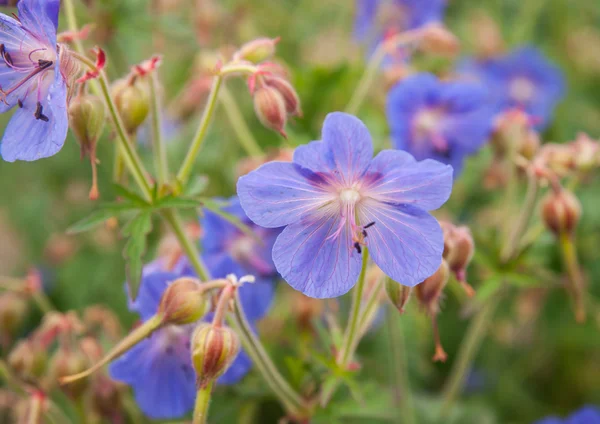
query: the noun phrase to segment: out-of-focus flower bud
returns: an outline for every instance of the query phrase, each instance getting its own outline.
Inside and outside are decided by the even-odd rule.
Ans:
[[[90,398],[92,407],[100,416],[115,422],[121,413],[122,405],[122,395],[116,382],[103,375],[99,375],[94,378],[90,390]]]
[[[23,379],[36,381],[45,374],[47,364],[48,360],[46,351],[43,346],[33,340],[26,339],[19,342],[10,353],[8,357],[9,366]]]
[[[443,256],[450,269],[455,275],[457,279],[469,296],[473,296],[475,292],[471,286],[466,282],[466,270],[474,254],[475,248],[474,241],[470,229],[465,226],[456,226],[450,222],[442,221],[440,224],[442,228],[444,236],[444,249]]]
[[[227,370],[239,352],[240,348],[240,341],[238,335],[230,328],[203,323],[196,328],[192,336],[191,343],[191,352],[192,362],[197,374],[197,387],[202,388],[212,381],[216,380],[220,376]]]
[[[531,118],[523,111],[519,109],[512,109],[503,113],[497,118],[494,131],[492,135],[491,144],[497,154],[503,156],[508,152],[512,151],[519,152],[524,142],[530,136],[531,128]]]
[[[282,96],[284,100],[286,111],[289,116],[302,116],[299,96],[293,86],[284,78],[277,76],[265,76],[264,79],[265,84],[276,89]]]
[[[569,234],[573,233],[579,221],[581,214],[581,207],[580,203],[573,193],[562,188],[559,192],[553,190],[546,195],[542,202],[542,219],[547,228],[552,231],[556,236],[564,233]]]
[[[427,52],[435,54],[452,56],[457,54],[460,49],[460,43],[457,37],[444,26],[440,24],[431,24],[424,27],[421,37],[421,48]]]
[[[470,20],[472,37],[468,37],[473,40],[475,53],[476,56],[482,59],[488,59],[499,55],[504,51],[505,47],[501,31],[496,21],[485,12],[481,10],[476,12],[475,16]]]
[[[276,88],[265,85],[256,89],[254,96],[254,108],[257,116],[263,125],[280,133],[283,137],[287,138],[287,136],[284,129],[287,121],[286,103],[281,93]]]
[[[443,290],[447,283],[449,278],[449,267],[446,261],[443,259],[441,265],[436,272],[414,288],[415,294],[419,302],[428,314],[435,315],[439,312],[439,301],[442,294]]]
[[[85,371],[90,364],[83,352],[78,348],[73,349],[66,347],[61,347],[55,354],[50,363],[50,374],[55,381],[62,377],[64,377]],[[67,385],[62,385],[61,388],[67,395],[73,399],[77,399],[84,394],[89,386],[89,378],[84,378]]]
[[[586,173],[591,171],[596,168],[600,167],[600,141],[593,140],[586,134],[580,132],[574,142],[570,143],[569,146],[573,153],[573,164],[576,170]]]
[[[555,173],[559,177],[565,177],[574,169],[574,153],[570,146],[566,144],[547,143],[542,146],[534,159],[536,166],[548,169]]]
[[[105,105],[101,99],[92,95],[83,95],[75,97],[69,106],[69,122],[70,126],[81,146],[82,155],[89,154],[91,150],[95,148],[96,143],[101,134],[104,127],[106,115],[105,112]]]
[[[412,290],[410,287],[402,285],[388,278],[387,277],[385,284],[385,288],[388,298],[393,305],[397,308],[400,313],[404,313],[404,309],[410,298]]]
[[[159,304],[158,313],[162,318],[165,324],[182,325],[192,323],[203,317],[209,309],[210,305],[202,289],[200,282],[196,279],[183,277],[176,280],[168,286],[162,296]]]
[[[274,56],[276,49],[276,44],[280,41],[279,37],[273,39],[267,38],[260,38],[249,42],[240,47],[240,48],[234,55],[234,60],[246,61],[257,64],[269,59]]]
[[[122,79],[115,82],[111,88],[111,93],[121,116],[126,129],[130,133],[134,133],[144,122],[149,114],[150,106],[150,101],[148,88],[142,78],[134,78]]]
[[[539,134],[533,131],[529,131],[525,136],[522,141],[519,147],[518,153],[528,160],[532,160],[540,148],[540,143],[541,145]]]
[[[20,294],[12,292],[7,292],[0,294],[0,343],[11,340],[20,326],[27,312],[28,307],[26,299]]]
[[[322,316],[324,308],[324,302],[320,299],[310,298],[297,291],[290,291],[291,301],[290,301],[293,306],[291,309],[292,313],[296,320],[298,326],[303,330],[308,330],[312,329],[312,324],[314,319]]]

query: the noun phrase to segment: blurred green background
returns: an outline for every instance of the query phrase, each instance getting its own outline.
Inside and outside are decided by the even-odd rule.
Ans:
[[[288,124],[290,146],[317,139],[325,113],[344,109],[365,67],[365,50],[351,39],[355,2],[348,0],[228,0],[203,1],[203,16],[194,16],[194,1],[90,0],[77,6],[79,23],[95,23],[96,28],[87,45],[101,44],[108,52],[108,74],[113,80],[125,75],[131,66],[157,52],[165,56],[161,70],[165,99],[172,101],[193,75],[196,54],[243,43],[259,36],[282,37],[276,56],[287,65],[300,96],[305,116]],[[565,414],[587,403],[600,405],[600,308],[592,309],[586,325],[575,324],[566,293],[539,278],[522,289],[514,288],[505,296],[471,373],[468,388],[449,423],[528,423],[547,414]],[[89,161],[80,159],[79,145],[70,137],[59,155],[33,163],[0,163],[0,275],[22,276],[30,266],[40,267],[50,299],[60,310],[81,309],[96,302],[111,307],[127,327],[137,319],[125,309],[123,242],[117,232],[105,226],[79,236],[65,235],[65,229],[97,207],[87,197],[91,179]],[[568,82],[568,93],[558,108],[553,123],[543,136],[543,141],[568,142],[581,131],[600,138],[600,3],[596,0],[448,0],[446,24],[463,42],[463,55],[471,54],[476,38],[472,25],[482,13],[497,21],[508,46],[533,43],[562,67]],[[421,422],[431,422],[440,403],[436,398],[451,368],[468,322],[462,297],[448,290],[439,319],[443,343],[450,357],[444,365],[431,363],[432,347],[429,321],[413,303],[394,328],[379,324],[358,348],[363,367],[358,379],[363,399],[359,403],[342,390],[331,408],[319,414],[315,422],[376,423],[394,420],[394,394],[390,387],[390,331],[403,333],[414,396]],[[489,254],[487,217],[499,200],[496,194],[481,187],[481,176],[489,164],[490,152],[485,148],[477,158],[470,160],[445,213],[471,226],[478,242],[481,238],[483,255]],[[288,316],[289,288],[282,285],[274,312],[262,325],[264,337],[287,374],[298,379],[319,369],[316,357],[329,352],[315,352],[296,330],[284,331],[295,324]],[[222,110],[218,111],[195,171],[209,177],[208,194],[223,196],[233,195],[237,163],[244,155]],[[282,411],[254,372],[237,387],[217,390],[211,409],[212,422],[276,422]],[[585,210],[576,240],[593,299],[600,299],[600,186],[596,177],[577,192]],[[280,136],[261,127],[254,115],[250,96],[242,81],[232,81],[228,84],[257,140],[265,148],[283,145]],[[383,85],[376,87],[359,115],[370,129],[378,146],[388,143],[388,130],[383,107],[385,92]],[[101,200],[111,201],[116,196],[111,186],[113,142],[107,130],[98,146]],[[529,257],[537,264],[560,275],[561,263],[552,235],[545,234]],[[168,147],[170,161],[175,165],[181,160],[199,119],[193,115]],[[454,58],[420,62],[421,68],[446,73],[452,70]],[[485,284],[486,274],[475,265],[470,271],[470,281],[476,289]],[[162,231],[156,227],[147,259],[151,260]],[[139,147],[149,167],[153,164],[146,146]],[[2,116],[0,126],[4,127],[8,116]]]

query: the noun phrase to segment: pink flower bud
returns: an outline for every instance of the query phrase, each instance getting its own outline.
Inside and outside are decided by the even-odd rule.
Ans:
[[[240,341],[238,336],[232,329],[211,324],[202,323],[198,326],[194,332],[191,341],[191,346],[192,362],[197,374],[197,384],[198,388],[202,388],[212,381],[216,380],[220,376],[227,370],[239,352],[240,348]]]
[[[179,278],[169,285],[163,294],[159,303],[158,314],[162,317],[164,324],[183,325],[195,322],[203,317],[209,309],[209,301],[205,297],[200,282],[192,278]]]
[[[547,228],[552,231],[556,236],[564,233],[571,234],[573,233],[579,221],[581,214],[581,206],[577,198],[569,191],[563,189],[557,192],[551,190],[542,201],[542,219]]]
[[[263,125],[280,133],[283,137],[287,138],[284,128],[287,120],[287,114],[285,100],[279,91],[272,87],[264,85],[258,88],[254,94],[254,103],[255,113]]]
[[[260,38],[249,42],[243,45],[234,55],[234,60],[246,61],[257,64],[269,59],[275,54],[276,46],[280,39],[279,37],[273,39],[267,38]]]
[[[430,24],[424,28],[421,37],[421,45],[422,49],[428,52],[436,54],[450,55],[451,56],[457,54],[460,49],[460,43],[457,37],[441,24]]]
[[[415,294],[419,302],[428,314],[433,315],[437,314],[439,310],[439,303],[443,290],[449,279],[449,267],[446,261],[442,260],[441,266],[439,268],[434,274],[415,287]]]
[[[290,83],[286,79],[276,76],[265,76],[264,79],[265,84],[276,89],[282,95],[285,105],[287,114],[291,116],[301,116],[302,114],[299,97],[296,91]]]

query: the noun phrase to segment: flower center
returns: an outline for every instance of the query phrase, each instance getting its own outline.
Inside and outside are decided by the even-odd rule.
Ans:
[[[413,134],[418,143],[431,143],[434,149],[439,153],[447,153],[448,149],[448,144],[441,133],[441,122],[444,116],[444,114],[442,110],[438,108],[424,108],[415,115],[413,122]]]
[[[525,103],[529,101],[534,97],[536,89],[534,83],[529,79],[525,77],[517,77],[510,82],[509,92],[511,97],[518,102]]]
[[[344,189],[340,191],[339,197],[341,201],[344,205],[351,205],[353,208],[356,203],[358,203],[361,198],[360,193],[354,188],[347,188],[349,189]]]

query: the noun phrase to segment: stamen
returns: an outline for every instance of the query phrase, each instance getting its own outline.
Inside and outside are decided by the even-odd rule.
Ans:
[[[358,241],[354,243],[354,247],[358,253],[359,254],[363,253],[362,252],[361,244]]]
[[[17,103],[19,107],[19,108],[23,108],[23,102],[19,99],[18,99]]]
[[[10,67],[14,66],[13,65],[13,62],[11,57],[9,53],[6,51],[5,46],[4,44],[0,44],[0,55],[4,60],[6,64]]]
[[[363,227],[365,229],[367,229],[375,225],[377,223],[374,221],[372,222],[371,222]]]
[[[36,110],[34,114],[35,118],[42,121],[47,122],[49,121],[49,118],[45,115],[43,113],[43,107],[41,103],[37,101]]]

